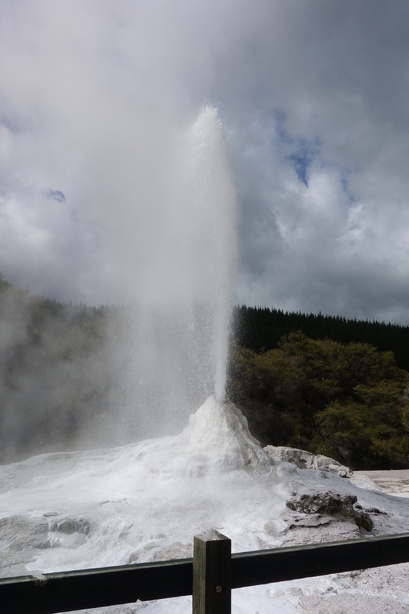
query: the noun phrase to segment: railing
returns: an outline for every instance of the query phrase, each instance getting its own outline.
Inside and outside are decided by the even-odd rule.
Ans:
[[[190,559],[58,573],[49,573],[39,577],[28,576],[0,579],[0,611],[6,614],[47,614],[129,603],[189,595],[193,595],[193,614],[231,614],[231,589],[257,585],[401,563],[409,561],[409,534],[374,537],[337,542],[243,553],[231,555],[231,543],[229,539],[212,529],[205,534],[194,538],[194,558]]]

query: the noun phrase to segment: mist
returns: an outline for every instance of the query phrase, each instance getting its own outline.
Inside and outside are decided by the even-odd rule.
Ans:
[[[189,126],[173,130],[157,157],[144,159],[145,184],[139,183],[121,204],[127,212],[125,228],[119,206],[117,224],[111,224],[105,245],[107,260],[117,275],[118,291],[129,299],[123,308],[74,308],[34,298],[27,293],[5,286],[4,321],[9,333],[4,343],[5,357],[3,385],[6,402],[3,418],[3,438],[5,442],[17,439],[17,447],[36,451],[63,444],[80,446],[113,445],[144,437],[179,431],[183,427],[189,414],[213,394],[220,402],[225,399],[226,376],[233,278],[236,255],[236,197],[221,123],[215,108],[206,105]],[[115,195],[106,192],[102,197],[106,208],[101,210],[101,220]],[[13,363],[6,355],[11,343],[12,353],[21,357]],[[14,451],[5,449],[4,455],[7,459]],[[63,192],[52,196],[64,200]],[[13,298],[15,305],[6,306]],[[31,440],[25,440],[31,430]]]

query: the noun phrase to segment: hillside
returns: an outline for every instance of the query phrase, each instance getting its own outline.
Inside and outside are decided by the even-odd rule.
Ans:
[[[376,323],[352,321],[318,315],[288,314],[275,310],[242,307],[236,307],[228,376],[228,396],[246,413],[252,433],[264,444],[287,445],[329,455],[346,464],[363,469],[409,468],[409,444],[408,373],[405,367],[403,347],[409,336],[409,328]],[[123,378],[133,352],[133,343],[130,329],[135,307],[73,305],[31,295],[27,290],[17,289],[0,275],[0,463],[11,462],[39,452],[119,444],[151,435],[143,431],[144,426],[132,412],[133,402]],[[128,418],[126,431],[119,429],[119,407]]]

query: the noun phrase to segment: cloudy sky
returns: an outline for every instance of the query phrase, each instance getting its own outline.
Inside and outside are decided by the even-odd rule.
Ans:
[[[140,212],[167,190],[157,188],[168,171],[174,132],[186,130],[207,102],[219,108],[238,197],[239,254],[234,297],[239,303],[409,323],[409,2],[401,0],[154,0],[0,0],[0,270],[8,279],[39,294],[93,304],[122,301],[137,296],[138,280],[133,278],[131,262],[143,257],[144,234],[140,228]],[[152,220],[162,217],[164,210],[153,207]],[[146,243],[155,243],[154,232]]]

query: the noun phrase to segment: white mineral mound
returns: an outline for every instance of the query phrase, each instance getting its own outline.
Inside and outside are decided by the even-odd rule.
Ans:
[[[257,440],[249,432],[247,420],[240,411],[231,403],[220,403],[211,395],[196,413],[190,416],[189,423],[181,436],[185,443],[185,449],[192,458],[192,464],[198,468],[200,473],[204,471],[220,472],[238,469],[248,469],[260,472],[268,472],[271,468],[272,462]],[[199,465],[195,464],[199,460]]]
[[[326,468],[301,469],[294,463],[272,460],[248,431],[246,420],[232,403],[220,404],[211,396],[191,418],[181,435],[154,439],[114,449],[42,455],[17,463],[0,467],[0,568],[3,576],[8,576],[181,558],[192,555],[193,536],[212,527],[232,539],[232,549],[236,552],[300,544],[409,531],[409,499],[375,491],[368,480],[364,489]],[[324,614],[343,611],[343,606],[352,600],[362,614],[385,614],[393,601],[395,612],[409,611],[408,566],[382,569],[233,591],[233,611],[238,614],[272,611],[288,614],[320,612]],[[98,613],[132,614],[143,608],[146,614],[191,612],[191,599],[184,598],[162,602],[103,608]],[[370,531],[359,521],[367,516],[374,522]]]

